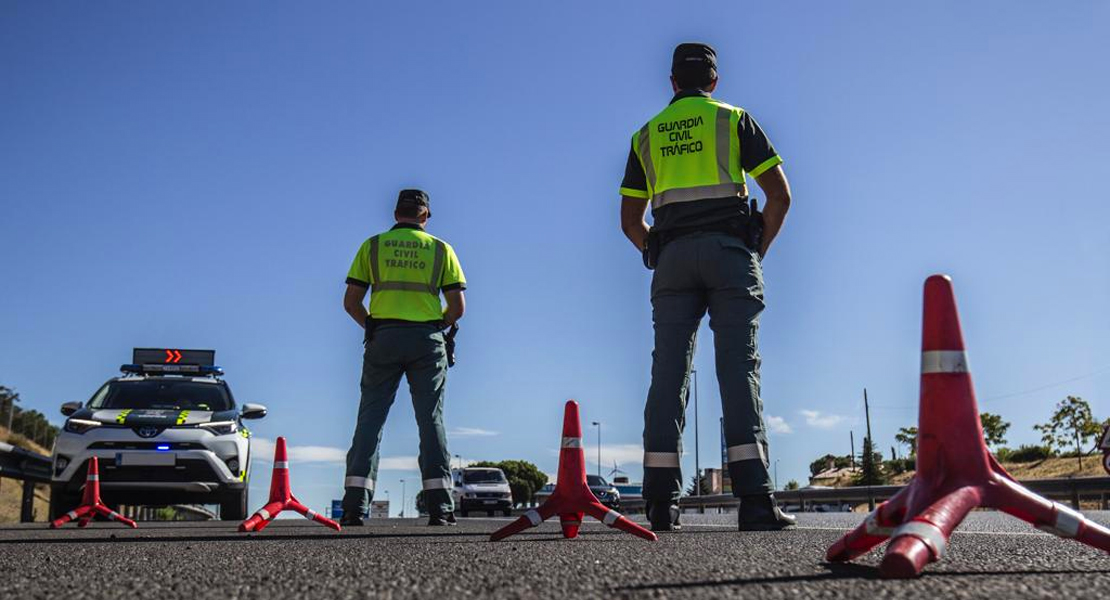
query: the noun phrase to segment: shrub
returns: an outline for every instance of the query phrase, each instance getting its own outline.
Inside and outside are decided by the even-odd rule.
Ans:
[[[1007,452],[1007,462],[1022,463],[1035,462],[1049,458],[1053,456],[1053,452],[1049,447],[1042,445],[1022,445],[1018,448]]]

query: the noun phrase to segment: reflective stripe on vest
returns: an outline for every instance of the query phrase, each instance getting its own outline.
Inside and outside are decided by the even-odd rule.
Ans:
[[[428,283],[401,281],[383,281],[380,276],[379,257],[379,236],[375,236],[370,239],[369,259],[373,281],[371,288],[372,293],[383,291],[400,291],[423,292],[439,297],[439,283],[442,278],[442,272],[446,255],[446,249],[444,243],[439,240],[435,240],[435,251],[430,279]]]
[[[654,118],[637,133],[635,148],[643,166],[651,198],[652,209],[656,210],[670,204],[741,195],[747,192],[742,171],[737,179],[729,166],[734,162],[739,163],[739,157],[734,161],[730,161],[734,147],[739,155],[739,142],[732,117],[738,109],[716,103],[716,109],[713,127],[715,174],[714,178],[698,185],[686,185],[679,187],[668,186],[666,180],[660,184],[657,173],[668,171],[656,165],[652,150],[651,126],[659,117]],[[658,140],[655,147],[665,146],[664,140]],[[688,118],[701,118],[697,116]]]

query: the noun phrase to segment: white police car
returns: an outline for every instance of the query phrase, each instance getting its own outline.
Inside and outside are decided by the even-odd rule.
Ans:
[[[256,404],[237,406],[226,382],[221,379],[222,369],[214,365],[214,350],[134,349],[133,363],[121,366],[124,375],[107,381],[86,403],[72,402],[61,405],[61,412],[68,417],[54,445],[50,511],[52,519],[73,509],[79,502],[90,457],[98,457],[102,498],[109,505],[219,504],[223,520],[240,520],[247,517],[251,434],[241,421],[265,417],[266,407]]]

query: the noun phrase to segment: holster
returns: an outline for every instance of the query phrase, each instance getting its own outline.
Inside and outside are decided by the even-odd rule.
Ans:
[[[659,256],[662,246],[662,241],[660,232],[654,229],[650,229],[645,240],[645,244],[642,251],[643,255],[643,261],[646,268],[653,271],[658,263]]]
[[[448,331],[445,335],[445,347],[448,365],[449,368],[455,366],[455,351],[456,345],[455,338],[459,330],[457,323],[451,325]]]
[[[749,249],[757,254],[761,254],[764,226],[763,214],[758,210],[758,203],[755,198],[751,198],[749,206],[750,211],[744,229],[744,233],[742,239]]]

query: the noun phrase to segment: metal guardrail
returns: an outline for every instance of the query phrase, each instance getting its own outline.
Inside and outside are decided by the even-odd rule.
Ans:
[[[23,481],[20,515],[20,522],[33,522],[34,485],[38,483],[50,483],[51,477],[52,461],[50,457],[5,443],[0,441],[0,476]]]
[[[887,485],[834,488],[813,488],[775,492],[776,499],[782,504],[797,505],[803,510],[810,504],[863,504],[871,500],[880,501],[888,499],[901,490],[904,486]],[[1107,501],[1110,496],[1110,477],[1076,477],[1028,480],[1018,482],[1032,491],[1049,499],[1067,501],[1078,510],[1082,498],[1098,497],[1103,508],[1107,508]],[[681,508],[717,508],[736,507],[740,500],[730,495],[687,496],[680,499],[679,504]]]

